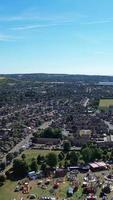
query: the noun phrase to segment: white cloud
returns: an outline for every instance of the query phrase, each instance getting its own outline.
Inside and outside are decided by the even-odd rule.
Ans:
[[[19,40],[19,37],[15,37],[11,35],[3,34],[4,33],[1,34],[0,32],[0,40],[1,42],[5,42],[16,41],[18,38]]]
[[[27,30],[40,29],[52,27],[59,26],[66,24],[69,24],[73,22],[70,20],[64,20],[64,21],[53,23],[40,24],[30,25],[32,24],[28,25],[18,26],[11,28],[11,30]]]
[[[56,24],[45,24],[43,25],[28,25],[20,26],[12,28],[12,30],[29,30],[36,29],[45,28],[53,26],[56,26]]]

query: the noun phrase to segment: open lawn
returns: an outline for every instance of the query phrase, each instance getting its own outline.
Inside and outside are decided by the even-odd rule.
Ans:
[[[27,200],[28,195],[31,194],[35,194],[38,198],[44,196],[55,196],[60,200],[61,200],[67,197],[67,190],[71,184],[67,181],[64,180],[64,182],[60,183],[60,185],[58,189],[56,190],[53,189],[54,181],[56,181],[56,179],[54,180],[52,179],[50,184],[48,185],[46,189],[42,189],[41,186],[41,185],[36,184],[38,183],[38,180],[32,181],[29,184],[29,185],[31,188],[30,192],[27,194],[23,195],[22,192],[14,192],[15,188],[16,188],[17,182],[6,181],[5,185],[4,186],[0,188],[0,200],[14,200],[15,197],[17,199],[15,200],[20,200],[23,196],[24,200]],[[82,200],[82,188],[80,187],[77,192],[76,191],[71,199],[72,200],[76,200],[80,199]],[[43,182],[42,185],[45,181],[45,179],[43,179]]]
[[[33,158],[37,158],[38,155],[45,156],[49,153],[52,152],[56,153],[57,155],[61,152],[59,151],[45,150],[35,150],[29,149],[31,150],[27,150],[23,152],[26,156],[26,160],[29,164],[30,162]]]
[[[99,108],[110,108],[108,107],[113,106],[113,99],[100,99],[99,106]]]
[[[21,200],[22,196],[24,199],[22,200],[26,200],[29,199],[28,196],[30,194],[34,194],[37,196],[37,200],[42,196],[56,196],[58,200],[62,200],[66,198],[67,198],[67,191],[70,186],[72,186],[72,182],[67,181],[67,178],[65,177],[60,179],[56,179],[51,177],[49,177],[50,181],[50,185],[49,183],[46,188],[45,185],[46,179],[42,179],[40,184],[39,185],[39,180],[30,181],[29,183],[29,187],[30,189],[29,194],[22,194],[22,192],[14,192],[15,189],[18,184],[17,185],[17,181],[12,181],[6,180],[5,184],[1,187],[0,188],[0,200],[12,200],[16,199],[17,200]],[[82,184],[86,175],[86,174],[79,173],[77,176],[77,181],[79,181],[79,187],[78,189],[70,199],[71,200],[84,200],[84,196],[82,194],[83,189],[82,188]],[[37,158],[38,154],[46,156],[50,151],[51,150],[27,150],[23,152],[26,156],[26,160],[29,162],[30,162],[32,158]],[[110,173],[110,169],[109,171],[104,171],[95,173],[95,175],[99,178],[100,182],[104,183],[104,176]],[[102,187],[98,187],[96,195],[97,195],[97,199],[100,200],[99,195],[101,191]],[[53,189],[53,187],[56,182],[59,182],[59,186],[57,190]],[[111,200],[111,199],[113,196],[113,192],[112,192],[108,195],[108,199]],[[54,153],[59,154],[59,151],[53,151]],[[112,173],[113,173],[112,169],[111,172]],[[43,185],[44,187],[44,188],[42,187]],[[22,184],[22,179],[21,182]]]
[[[22,192],[14,192],[15,188],[17,184],[17,182],[12,182],[8,180],[6,182],[4,186],[0,187],[0,200],[14,200],[15,197],[16,199],[17,200],[21,200],[22,196],[25,200],[29,199],[28,196],[30,194],[35,194],[37,197],[37,199],[42,196],[55,196],[59,199],[57,200],[62,200],[67,197],[67,189],[71,186],[71,182],[67,181],[67,179],[66,178],[62,179],[62,181],[60,184],[58,189],[56,190],[53,189],[53,186],[56,181],[56,179],[50,178],[50,184],[46,187],[48,188],[42,189],[42,187],[41,186],[45,184],[45,179],[42,179],[42,183],[40,184],[38,184],[39,180],[31,181],[29,183],[30,188],[31,188],[28,194],[23,195]],[[70,199],[71,200],[84,200],[85,195],[82,195],[82,188],[81,186],[85,176],[87,175],[79,173],[77,177],[80,183],[79,188]],[[95,173],[99,178],[100,176],[100,180],[103,182],[104,178],[104,174],[102,173],[109,173],[106,171],[104,172],[99,172]],[[100,190],[101,192],[101,186],[100,188],[99,186],[96,194],[98,198],[96,199],[101,200],[101,198],[99,198]],[[111,192],[111,193],[107,195],[109,200],[113,197],[113,192]]]
[[[0,187],[0,200],[12,200],[17,197],[18,197],[18,194],[15,193],[14,195],[14,191],[16,184],[16,182],[14,182],[7,180],[5,184],[3,185],[5,186]]]

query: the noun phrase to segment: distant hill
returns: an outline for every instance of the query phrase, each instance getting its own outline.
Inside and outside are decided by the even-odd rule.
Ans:
[[[1,76],[0,74],[0,85],[11,84],[15,84],[17,80],[13,78],[6,76]]]
[[[13,80],[18,81],[16,80],[25,81],[33,81],[50,82],[85,82],[85,83],[89,82],[93,83],[106,82],[113,82],[113,76],[101,76],[93,75],[95,76],[91,75],[75,75],[59,74],[42,74],[38,73],[40,74],[15,74],[5,75],[5,79],[6,78],[15,81]],[[2,74],[0,77],[1,77],[3,81],[3,78],[4,77]]]

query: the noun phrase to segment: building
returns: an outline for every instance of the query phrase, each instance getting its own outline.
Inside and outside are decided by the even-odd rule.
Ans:
[[[106,163],[102,162],[93,162],[95,163],[90,163],[89,165],[91,170],[94,171],[106,170],[107,168],[107,167]]]
[[[61,140],[56,138],[37,138],[36,140],[36,144],[44,145],[42,144],[47,145],[51,145],[49,146],[54,145],[60,145],[61,144]]]

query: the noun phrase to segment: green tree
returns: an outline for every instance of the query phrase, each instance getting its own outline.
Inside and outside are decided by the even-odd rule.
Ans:
[[[93,148],[92,151],[93,156],[93,160],[96,159],[101,159],[103,154],[103,150],[99,148],[95,147],[97,148]]]
[[[23,153],[21,157],[23,161],[24,160],[26,159],[26,155],[24,154]]]
[[[84,148],[83,148],[81,152],[84,162],[87,163],[91,161],[92,157],[92,152],[90,148],[88,147]]]
[[[3,170],[5,169],[6,165],[6,164],[7,163],[4,162],[0,163],[0,169]]]
[[[51,152],[51,154],[50,152],[47,156],[47,160],[46,158],[47,165],[48,165],[53,168],[54,167],[56,167],[58,161],[57,156],[56,154]]]
[[[0,182],[5,182],[6,178],[7,177],[3,174],[0,174]]]
[[[58,156],[58,158],[61,162],[64,158],[65,157],[63,152],[60,152]]]
[[[42,171],[45,172],[46,172],[47,167],[46,163],[42,163],[41,168]]]
[[[13,163],[13,170],[14,174],[18,177],[22,177],[26,176],[29,170],[29,168],[28,164],[24,161],[19,159],[15,159]]]
[[[3,186],[6,179],[6,176],[4,174],[0,174],[0,186]]]
[[[33,171],[37,172],[38,167],[37,162],[34,158],[31,162],[30,168],[32,172]]]
[[[64,152],[66,152],[70,151],[71,145],[71,143],[70,142],[66,140],[65,142],[64,140],[63,147]]]
[[[13,153],[8,153],[6,157],[6,160],[10,162],[12,161],[14,157]]]
[[[113,148],[111,151],[110,159],[113,160]]]
[[[67,168],[69,165],[69,161],[67,160],[65,160],[64,164],[64,168]]]
[[[19,153],[20,152],[15,151],[14,153],[14,157],[17,157]]]
[[[79,154],[77,152],[73,151],[71,152],[70,153],[70,165],[74,165],[72,166],[77,165],[79,158]]]
[[[37,157],[37,162],[40,166],[42,159],[40,153]]]
[[[49,128],[44,129],[41,133],[40,136],[40,137],[45,138],[58,138],[62,139],[62,136],[61,129],[57,128],[53,128],[55,129],[49,127]]]

